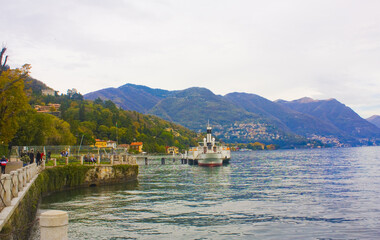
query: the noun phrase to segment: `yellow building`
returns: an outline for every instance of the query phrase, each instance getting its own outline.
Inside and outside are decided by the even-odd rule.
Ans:
[[[106,148],[107,146],[107,141],[98,139],[94,140],[96,141],[95,143],[95,147],[100,148]]]
[[[132,150],[136,151],[140,153],[142,152],[143,144],[142,142],[132,142],[130,145],[130,150]]]
[[[172,153],[177,154],[179,153],[179,151],[178,147],[172,146],[170,147],[166,147],[166,150],[167,154],[174,154]]]

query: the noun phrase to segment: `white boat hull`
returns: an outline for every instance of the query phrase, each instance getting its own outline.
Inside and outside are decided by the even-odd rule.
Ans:
[[[199,155],[198,161],[198,165],[201,166],[220,166],[223,164],[223,160],[222,155],[221,153],[203,153]]]

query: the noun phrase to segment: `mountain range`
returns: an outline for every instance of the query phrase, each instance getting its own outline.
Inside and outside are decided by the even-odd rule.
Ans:
[[[146,86],[127,84],[120,87],[103,89],[83,95],[85,99],[94,100],[98,98],[105,100],[111,100],[120,107],[126,110],[132,110],[143,113],[152,114],[162,118],[182,125],[196,131],[204,131],[208,121],[214,128],[214,134],[221,140],[228,142],[248,142],[259,141],[265,143],[274,143],[282,146],[293,147],[300,145],[321,144],[333,146],[351,146],[380,144],[380,129],[376,124],[380,120],[372,119],[366,120],[362,118],[350,108],[335,99],[321,100],[316,100],[309,98],[304,98],[292,101],[279,100],[271,101],[255,94],[234,92],[223,96],[214,94],[210,89],[194,87],[183,90],[171,91],[160,89],[153,89]]]

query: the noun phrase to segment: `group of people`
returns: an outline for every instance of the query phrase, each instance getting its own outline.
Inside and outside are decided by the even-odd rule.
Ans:
[[[85,155],[84,157],[84,161],[87,162],[96,164],[94,163],[96,163],[96,159],[94,155],[93,155],[90,157],[89,155]]]
[[[29,158],[29,162],[30,164],[34,163],[35,160],[37,165],[37,166],[41,164],[43,159],[45,155],[44,152],[37,151],[36,155],[35,155],[33,150],[25,152],[21,152],[21,157],[27,156]],[[5,174],[5,169],[8,162],[8,159],[4,156],[2,156],[1,160],[0,158],[1,173],[4,174]],[[51,152],[49,150],[46,157],[46,162],[49,160],[51,156]]]
[[[62,157],[68,157],[69,153],[67,150],[64,150],[60,153]]]
[[[21,153],[21,157],[26,156],[28,156],[30,160],[30,164],[34,163],[35,160],[36,162],[36,164],[39,165],[42,163],[42,159],[43,160],[45,155],[44,152],[37,151],[36,155],[35,155],[33,150],[25,152],[23,152]],[[50,150],[47,154],[46,160],[48,160],[50,157],[51,153]]]

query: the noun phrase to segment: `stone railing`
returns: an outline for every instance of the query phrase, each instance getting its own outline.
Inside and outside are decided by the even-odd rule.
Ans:
[[[5,207],[10,206],[13,198],[18,197],[18,193],[22,191],[25,186],[44,168],[44,164],[38,167],[37,167],[36,163],[34,163],[23,167],[15,171],[12,171],[8,174],[2,174],[0,182],[0,211]]]
[[[95,155],[95,162],[93,163],[92,164],[101,165],[102,158],[107,158],[109,161],[108,165],[114,165],[125,164],[136,165],[136,157],[129,155],[124,155],[126,154],[122,155]],[[83,164],[87,163],[91,164],[89,160],[90,159],[85,160],[85,155],[80,155],[79,158],[79,164],[81,165],[85,165]],[[53,166],[57,166],[57,159],[55,158],[50,158],[52,159],[48,160],[53,162]],[[66,157],[65,160],[65,164],[63,165],[68,165],[70,161],[70,157]]]

